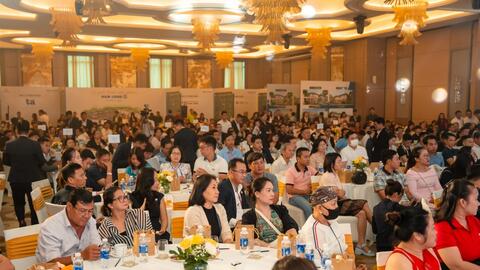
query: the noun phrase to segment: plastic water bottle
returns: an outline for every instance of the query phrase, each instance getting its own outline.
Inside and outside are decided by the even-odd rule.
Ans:
[[[135,179],[131,174],[128,179],[127,188],[127,192],[131,192],[130,193],[134,191],[135,187]]]
[[[306,244],[302,235],[300,235],[297,237],[296,246],[296,256],[299,257],[303,258],[305,257],[306,249]]]
[[[240,247],[242,254],[247,254],[248,252],[249,241],[248,238],[248,231],[246,227],[242,227],[240,234]]]
[[[147,238],[145,233],[141,233],[139,239],[139,252],[140,262],[147,262],[148,260],[148,243]]]
[[[383,169],[384,165],[382,161],[379,162],[379,168],[378,166],[379,171],[381,169]]]
[[[330,250],[327,244],[324,244],[323,247],[321,255],[321,260],[320,264],[323,269],[328,270],[330,270],[332,262],[331,261],[331,257]]]
[[[315,250],[314,249],[311,245],[307,245],[306,247],[305,258],[306,259],[313,262],[314,260],[315,255],[313,254],[315,254]]]
[[[281,242],[281,251],[282,257],[283,257],[291,255],[291,244],[288,236],[284,236]]]
[[[105,237],[103,240],[102,238],[102,243],[100,253],[101,266],[103,269],[107,269],[108,268],[108,264],[110,251],[110,246],[107,239]]]
[[[75,253],[73,259],[72,263],[73,265],[73,270],[83,270],[83,259],[81,255],[81,253]]]

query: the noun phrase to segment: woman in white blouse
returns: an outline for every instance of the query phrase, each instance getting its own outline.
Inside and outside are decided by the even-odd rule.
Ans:
[[[353,216],[357,217],[358,244],[355,249],[356,255],[374,256],[376,254],[367,248],[365,240],[367,225],[367,220],[370,224],[372,221],[372,212],[366,200],[354,200],[346,198],[345,191],[337,173],[343,168],[343,163],[340,154],[336,153],[328,153],[325,157],[324,168],[325,172],[320,179],[320,186],[324,187],[328,186],[333,187],[338,197],[338,203],[340,211],[340,215],[345,216]]]
[[[191,168],[189,164],[185,163],[181,163],[182,154],[181,149],[177,146],[171,147],[171,149],[169,154],[166,159],[169,162],[162,163],[160,167],[160,171],[166,171],[175,172],[177,176],[181,183],[191,182],[192,178]]]

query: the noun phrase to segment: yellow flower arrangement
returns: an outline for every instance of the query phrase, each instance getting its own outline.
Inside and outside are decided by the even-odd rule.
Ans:
[[[366,159],[364,157],[360,156],[359,157],[352,161],[352,165],[356,168],[357,171],[363,171],[367,166],[368,168],[368,163]]]
[[[62,146],[63,148],[62,142],[58,141],[54,141],[51,145],[51,147],[54,151],[59,152],[63,151],[62,150]]]
[[[197,269],[196,266],[206,266],[208,263],[208,259],[216,257],[218,252],[218,243],[212,239],[205,239],[202,235],[196,234],[196,235],[185,237],[178,245],[177,251],[173,250],[169,252],[177,257],[177,259],[184,260],[184,265],[185,269]]]
[[[169,171],[164,170],[156,175],[156,178],[159,183],[163,189],[164,193],[169,193],[170,189],[171,182],[173,181],[173,173]]]

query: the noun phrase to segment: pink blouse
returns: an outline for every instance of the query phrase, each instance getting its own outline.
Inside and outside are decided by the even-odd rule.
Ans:
[[[410,193],[412,194],[415,199],[420,200],[423,198],[428,202],[432,199],[432,193],[442,189],[438,176],[434,168],[430,167],[428,171],[424,172],[419,172],[412,170],[414,169],[409,169],[406,174],[406,184]]]

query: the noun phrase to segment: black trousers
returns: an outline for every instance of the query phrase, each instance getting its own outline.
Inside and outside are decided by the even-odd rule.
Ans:
[[[38,220],[33,206],[33,202],[30,194],[32,190],[31,183],[10,183],[12,191],[12,196],[14,204],[15,213],[19,222],[24,221],[25,217],[25,196],[27,197],[30,209],[31,215],[31,224],[38,224]]]

